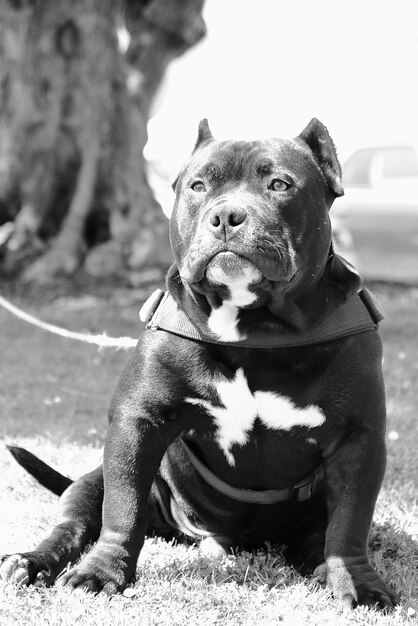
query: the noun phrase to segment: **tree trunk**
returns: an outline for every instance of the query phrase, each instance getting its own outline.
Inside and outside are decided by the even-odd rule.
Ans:
[[[167,223],[147,181],[143,151],[147,138],[146,129],[152,101],[168,63],[198,41],[206,32],[201,14],[203,0],[125,0],[123,13],[113,0],[18,0],[0,4],[1,45],[0,50],[1,83],[0,138],[3,148],[0,158],[0,220],[9,224],[0,228],[0,247],[3,233],[6,268],[25,266],[24,279],[40,282],[51,281],[58,273],[73,274],[83,263],[87,271],[95,275],[120,274],[152,264],[165,268],[170,260]],[[117,30],[123,21],[130,35],[129,45],[124,54],[118,47]]]

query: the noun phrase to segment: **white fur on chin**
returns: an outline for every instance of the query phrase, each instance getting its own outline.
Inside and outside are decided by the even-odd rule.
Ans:
[[[238,316],[239,309],[253,303],[257,299],[257,295],[249,290],[249,286],[262,278],[261,272],[254,266],[250,265],[243,268],[241,272],[237,275],[232,275],[225,273],[221,267],[215,267],[208,270],[208,278],[214,282],[227,286],[231,294],[229,300],[224,300],[221,306],[212,310],[208,320],[208,326],[212,333],[221,341],[239,341],[245,339],[245,336],[240,333],[237,328]]]

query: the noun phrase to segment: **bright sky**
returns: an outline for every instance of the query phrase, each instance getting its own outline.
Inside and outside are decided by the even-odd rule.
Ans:
[[[207,116],[216,138],[269,136],[290,137],[297,135],[314,115],[328,127],[343,161],[358,147],[379,143],[418,143],[418,1],[412,0],[256,0],[206,0],[204,15],[208,30],[206,39],[169,67],[164,85],[157,99],[149,129],[148,157],[159,161],[172,176],[191,150],[195,140],[198,121]]]

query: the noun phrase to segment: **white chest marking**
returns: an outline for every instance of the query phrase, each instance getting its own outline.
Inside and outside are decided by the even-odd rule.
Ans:
[[[325,422],[325,416],[318,407],[312,406],[302,409],[296,407],[289,399],[271,392],[257,391],[253,394],[249,389],[246,377],[242,368],[237,370],[235,378],[231,381],[224,379],[216,382],[216,389],[223,406],[219,407],[213,405],[207,401],[194,398],[186,398],[186,402],[201,406],[213,417],[217,428],[217,440],[229,463],[233,466],[235,462],[234,458],[230,451],[233,444],[244,445],[247,441],[257,416],[267,428],[287,431],[296,426],[304,426],[311,428],[319,426]]]
[[[226,274],[224,279],[219,281],[228,286],[231,293],[230,299],[224,301],[220,307],[212,310],[208,320],[208,325],[211,331],[222,341],[238,341],[246,338],[242,336],[237,329],[237,319],[239,308],[247,306],[252,303],[257,299],[257,295],[248,289],[249,285],[259,278],[259,272],[251,269],[253,268],[246,268],[242,274],[232,280],[228,280]]]

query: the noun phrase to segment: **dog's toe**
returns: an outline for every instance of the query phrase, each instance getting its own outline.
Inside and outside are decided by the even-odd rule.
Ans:
[[[122,590],[123,586],[119,585],[113,580],[107,580],[104,576],[99,573],[85,572],[80,571],[77,569],[71,569],[60,577],[57,581],[57,585],[69,587],[75,589],[80,589],[84,591],[97,594],[102,591],[108,595],[113,595]]]
[[[22,585],[28,585],[31,581],[31,565],[30,560],[23,555],[19,554],[14,554],[3,558],[0,568],[0,579],[16,583]]]
[[[0,561],[0,579],[4,581],[9,581],[24,586],[33,585],[38,587],[51,585],[55,580],[54,568],[57,565],[43,552],[36,552],[19,553],[2,557]]]
[[[313,577],[315,580],[321,584],[326,584],[327,578],[327,566],[325,562],[316,567],[313,573]]]
[[[57,580],[57,584],[94,593],[98,593],[102,591],[110,595],[121,591],[125,588],[129,578],[120,562],[100,555],[95,555],[90,553],[82,561],[79,565],[64,572]]]
[[[314,576],[320,582],[326,582],[332,591],[335,599],[345,608],[352,608],[359,605],[364,605],[377,608],[384,611],[389,611],[400,601],[397,594],[387,586],[378,574],[366,560],[356,562],[352,559],[346,559],[331,557],[327,562],[315,569]]]

